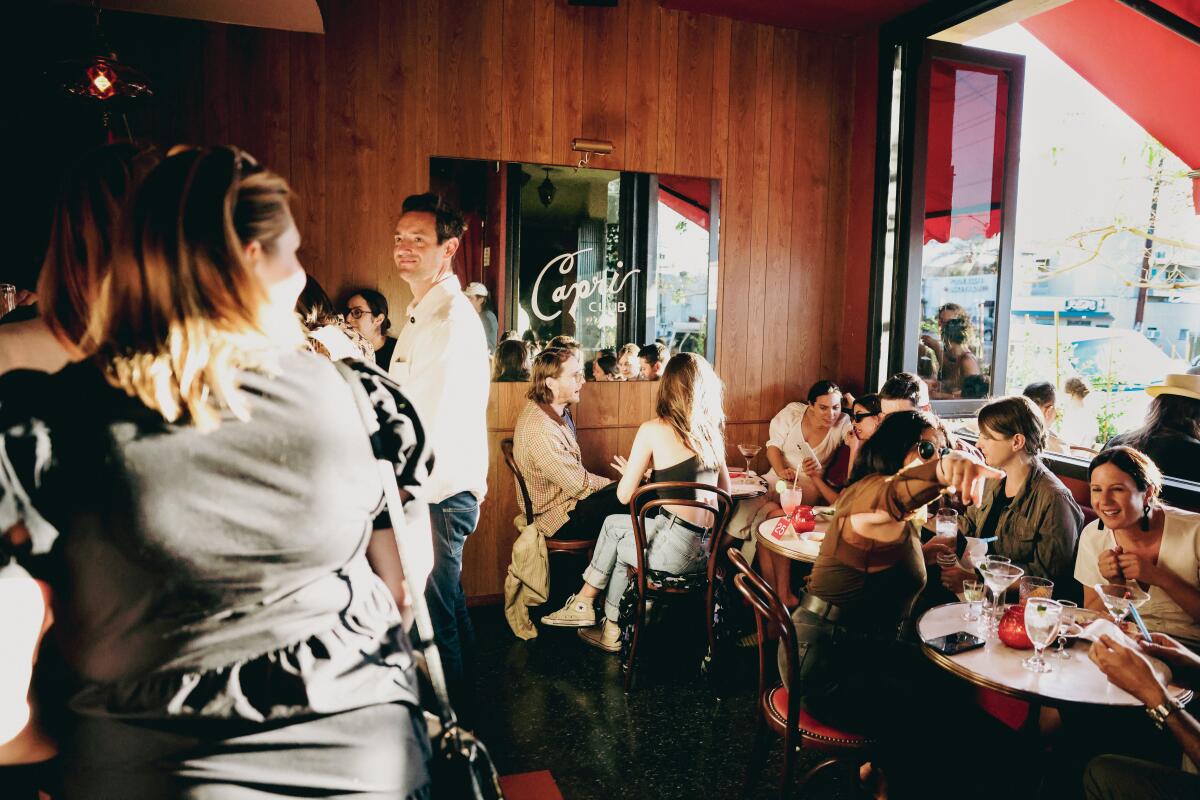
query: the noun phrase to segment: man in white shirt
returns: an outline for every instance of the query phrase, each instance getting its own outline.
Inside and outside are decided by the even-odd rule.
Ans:
[[[489,293],[487,287],[479,282],[471,282],[464,288],[464,294],[473,305],[480,317],[489,353],[494,353],[497,344],[498,330],[498,322],[496,314],[486,306]]]
[[[470,692],[464,679],[464,651],[471,648],[474,639],[461,582],[462,554],[465,541],[478,522],[479,506],[485,494],[489,460],[486,424],[486,407],[490,388],[488,354],[480,317],[463,292],[451,264],[465,226],[461,214],[445,205],[435,194],[408,196],[395,228],[393,258],[398,271],[413,292],[388,370],[412,403],[432,445],[435,466],[420,498],[429,503],[433,534],[434,564],[425,592],[451,694],[468,704]]]

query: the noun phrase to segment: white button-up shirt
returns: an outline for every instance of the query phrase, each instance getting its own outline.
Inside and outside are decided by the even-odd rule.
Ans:
[[[405,323],[397,339],[389,370],[415,409],[433,449],[434,467],[428,484],[419,491],[420,498],[434,504],[462,491],[471,491],[481,502],[486,493],[489,461],[486,416],[490,384],[488,353],[479,315],[463,293],[458,279],[453,273],[434,285],[419,302],[408,305]]]

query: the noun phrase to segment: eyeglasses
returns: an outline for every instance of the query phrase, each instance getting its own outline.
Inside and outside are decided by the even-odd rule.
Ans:
[[[346,315],[352,319],[357,320],[365,315],[370,314],[370,309],[354,308],[349,308]]]
[[[858,413],[852,413],[851,417],[854,422],[859,423],[866,419],[877,415],[871,412],[860,412]]]
[[[917,445],[917,449],[919,457],[925,460],[929,460],[936,454],[940,456],[947,454],[951,449],[947,447],[943,447],[939,448],[933,443],[926,440],[921,440]]]

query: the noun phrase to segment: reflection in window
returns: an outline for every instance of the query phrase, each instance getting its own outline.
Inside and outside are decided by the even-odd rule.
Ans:
[[[708,205],[711,189],[708,180],[660,176],[657,209],[657,254],[654,291],[656,295],[655,338],[665,341],[673,352],[693,352],[705,357],[708,353],[710,306],[710,266],[711,223]]]
[[[932,398],[983,398],[991,393],[994,327],[998,287],[1004,180],[1005,130],[1007,122],[1008,76],[1002,71],[935,59],[931,66],[924,232],[921,269],[921,337],[918,349],[918,374],[929,383]]]

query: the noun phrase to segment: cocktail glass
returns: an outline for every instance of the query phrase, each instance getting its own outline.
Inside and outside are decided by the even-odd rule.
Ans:
[[[738,444],[737,446],[740,453],[746,460],[746,471],[747,477],[754,477],[755,475],[751,468],[751,463],[753,459],[761,450],[761,446],[753,444]]]
[[[935,536],[941,539],[943,543],[953,548],[956,542],[958,531],[958,514],[955,509],[947,508],[938,511],[935,517]]]
[[[1092,587],[1101,599],[1114,623],[1120,626],[1128,614],[1131,607],[1140,608],[1149,598],[1148,594],[1135,584],[1110,584],[1096,584]]]
[[[1053,670],[1042,656],[1042,651],[1055,640],[1060,628],[1062,609],[1057,601],[1042,597],[1030,597],[1025,604],[1024,622],[1027,634],[1034,647],[1034,655],[1022,661],[1023,666],[1028,670],[1037,673],[1045,673]]]
[[[1024,575],[1024,570],[1009,563],[989,560],[978,568],[988,588],[992,594],[991,618],[987,625],[989,632],[994,632],[998,626],[1001,614],[1003,593],[1019,579]]]

